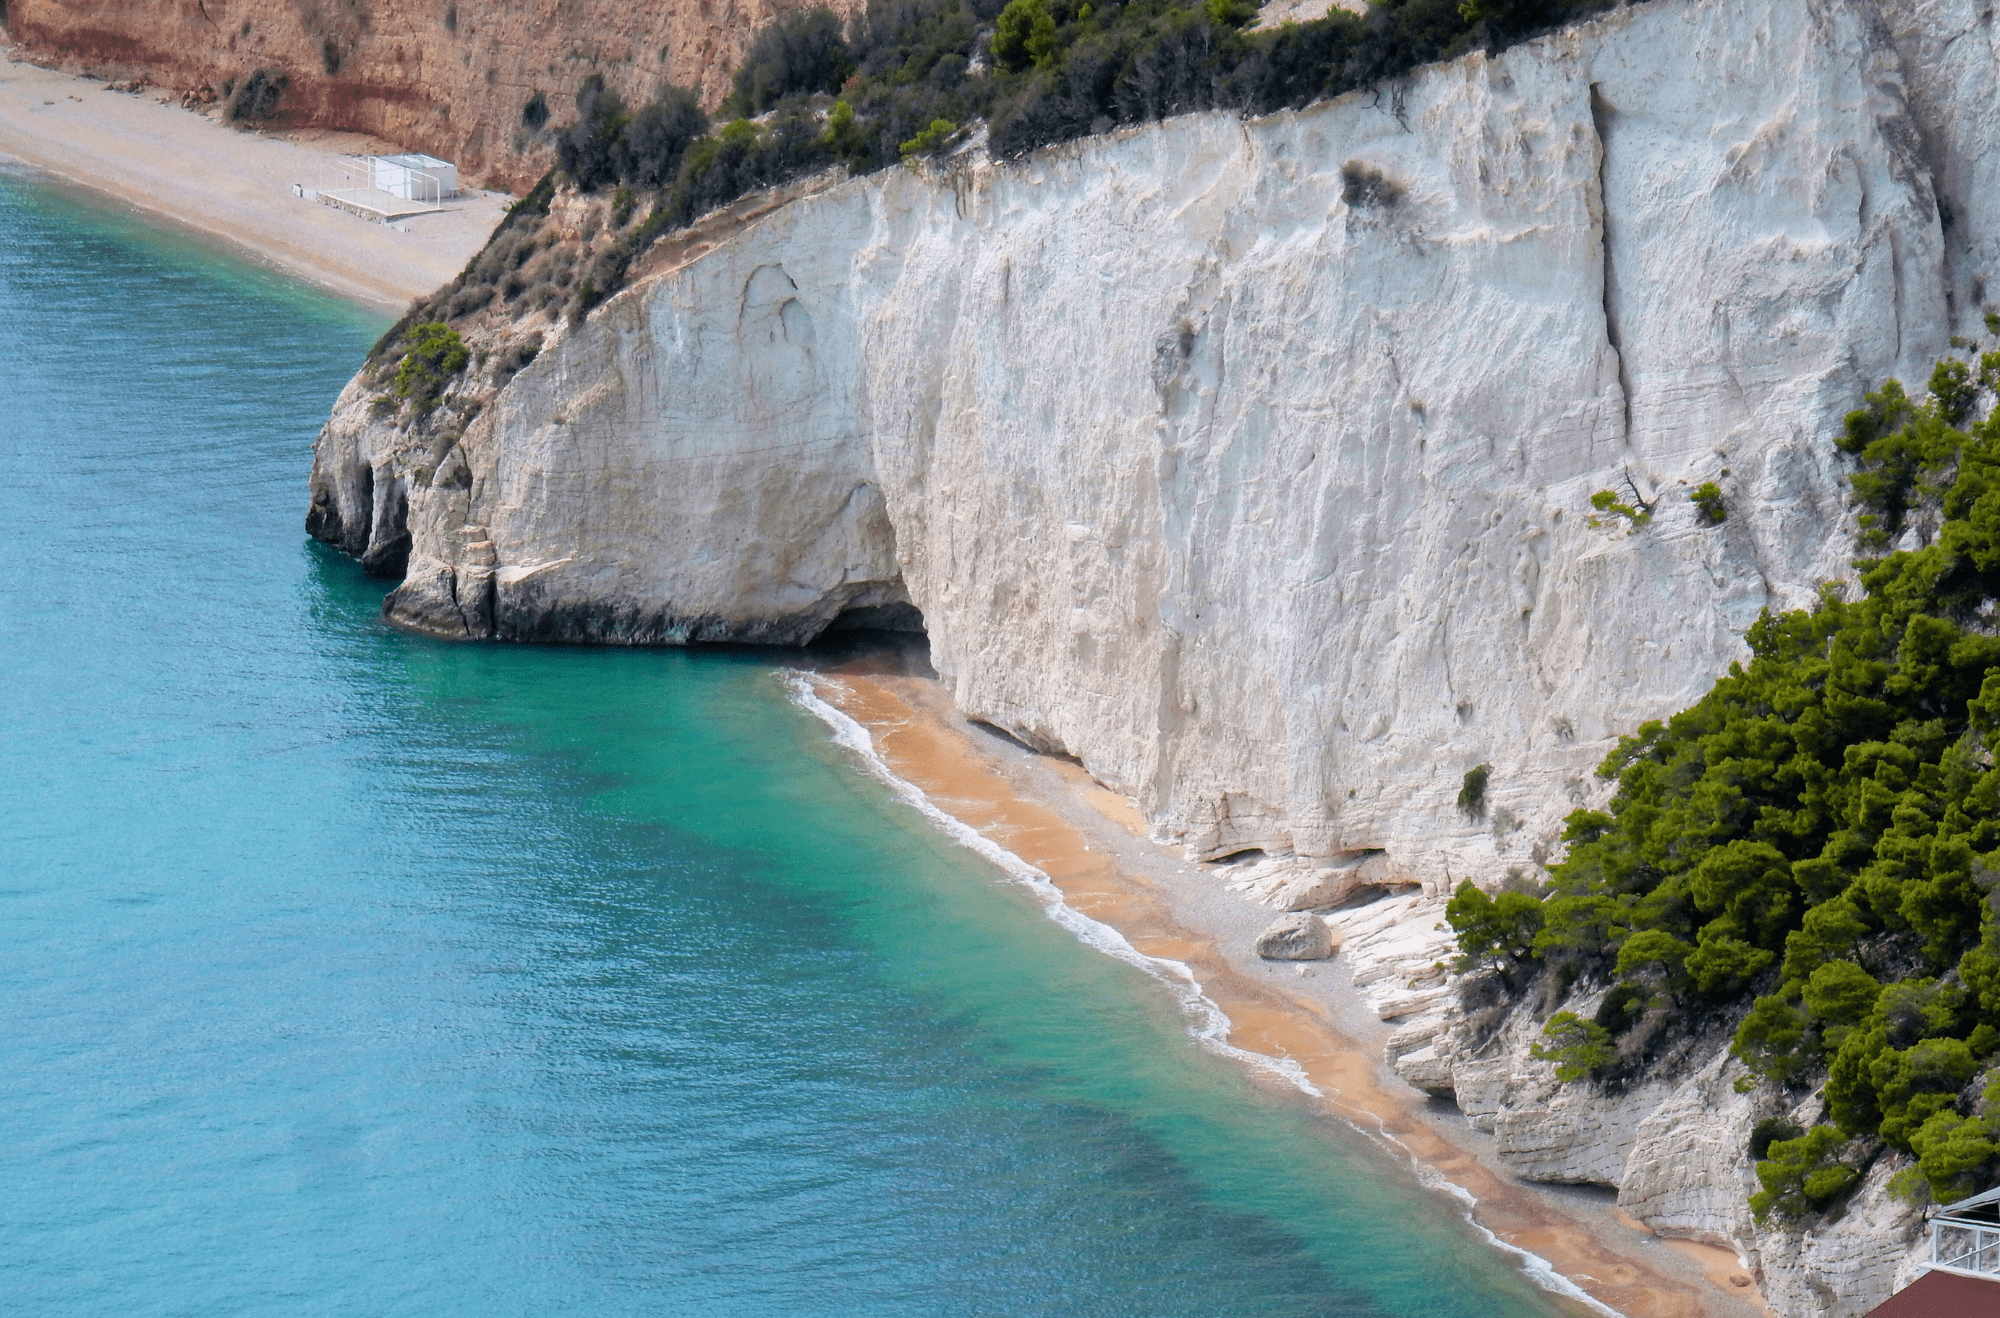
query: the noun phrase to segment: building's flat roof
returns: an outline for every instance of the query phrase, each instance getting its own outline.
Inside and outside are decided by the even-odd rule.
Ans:
[[[1978,1215],[1978,1210],[1985,1209],[1990,1217],[2000,1206],[2000,1187],[1996,1187],[1944,1206],[1939,1211],[1939,1216],[1954,1217],[1972,1217]]]
[[[432,169],[451,166],[449,162],[420,153],[401,153],[374,157],[380,160],[408,168],[423,169]]]
[[[1991,1318],[2000,1313],[2000,1278],[1991,1279],[1932,1269],[1925,1273],[1910,1285],[1870,1311],[1865,1318]]]

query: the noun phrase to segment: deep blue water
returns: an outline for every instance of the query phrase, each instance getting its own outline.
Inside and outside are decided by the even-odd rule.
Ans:
[[[775,655],[447,645],[392,632],[376,616],[383,586],[301,534],[310,441],[331,400],[385,320],[175,236],[0,175],[0,1184],[0,1308],[31,1315],[357,1315],[1391,1315],[1504,1318],[1551,1313],[1549,1302],[1381,1154],[1191,1045],[1174,1001],[1154,981],[1075,942],[1015,889],[856,771],[782,692]]]

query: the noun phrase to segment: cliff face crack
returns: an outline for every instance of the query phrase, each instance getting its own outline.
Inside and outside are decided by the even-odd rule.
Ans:
[[[1877,129],[1891,149],[1887,162],[1893,179],[1928,199],[1944,255],[1939,289],[1911,289],[1903,283],[1903,254],[1891,230],[1892,255],[1896,277],[1895,314],[1899,357],[1905,332],[1904,302],[1910,294],[1940,293],[1948,323],[1955,329],[1962,314],[1979,315],[1984,291],[1977,278],[1980,263],[1972,233],[1962,231],[1962,220],[1979,193],[1965,188],[1977,175],[1967,171],[1966,135],[1980,119],[1950,98],[1940,102],[1939,87],[1954,88],[1952,45],[1973,30],[1972,24],[1941,40],[1918,25],[1892,23],[1892,14],[1879,5],[1861,7],[1859,17],[1875,50],[1895,61],[1896,76],[1877,85]],[[1954,10],[1970,18],[1972,6],[1941,6],[1934,17],[1941,18]],[[1978,27],[1990,23],[1992,11],[1989,5],[1979,10]],[[1983,67],[1988,62],[1975,54],[1972,66]],[[1974,292],[1968,303],[1960,301],[1966,292]]]
[[[1597,225],[1601,260],[1601,299],[1605,336],[1614,359],[1622,406],[1622,442],[1629,446],[1632,427],[1631,403],[1632,389],[1627,369],[1619,314],[1617,274],[1613,256],[1612,224],[1606,186],[1609,163],[1609,139],[1615,112],[1603,96],[1598,83],[1589,86],[1589,104],[1597,151],[1594,200],[1592,208]]]
[[[413,543],[408,526],[408,495],[401,480],[392,479],[386,490],[377,490],[370,468],[369,477],[364,486],[364,500],[371,513],[368,523],[366,549],[360,556],[361,566],[372,575],[399,579],[405,574]]]
[[[491,569],[470,571],[447,568],[438,576],[446,591],[452,609],[456,614],[465,638],[477,640],[493,638],[497,604],[497,574]]]
[[[363,463],[358,472],[358,495],[359,515],[356,522],[358,543],[352,551],[358,558],[367,552],[369,539],[373,532],[374,522],[374,471],[372,465]]]

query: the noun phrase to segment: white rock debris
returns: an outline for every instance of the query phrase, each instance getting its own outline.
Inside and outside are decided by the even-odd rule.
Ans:
[[[1317,915],[1308,911],[1296,911],[1282,916],[1266,928],[1254,942],[1257,955],[1268,960],[1302,961],[1321,960],[1331,956],[1337,949],[1337,944],[1328,925]]]

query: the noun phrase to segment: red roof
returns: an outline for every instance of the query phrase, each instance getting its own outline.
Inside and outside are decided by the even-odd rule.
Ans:
[[[2000,1318],[2000,1278],[1990,1279],[1932,1270],[1869,1312],[1866,1318]]]

